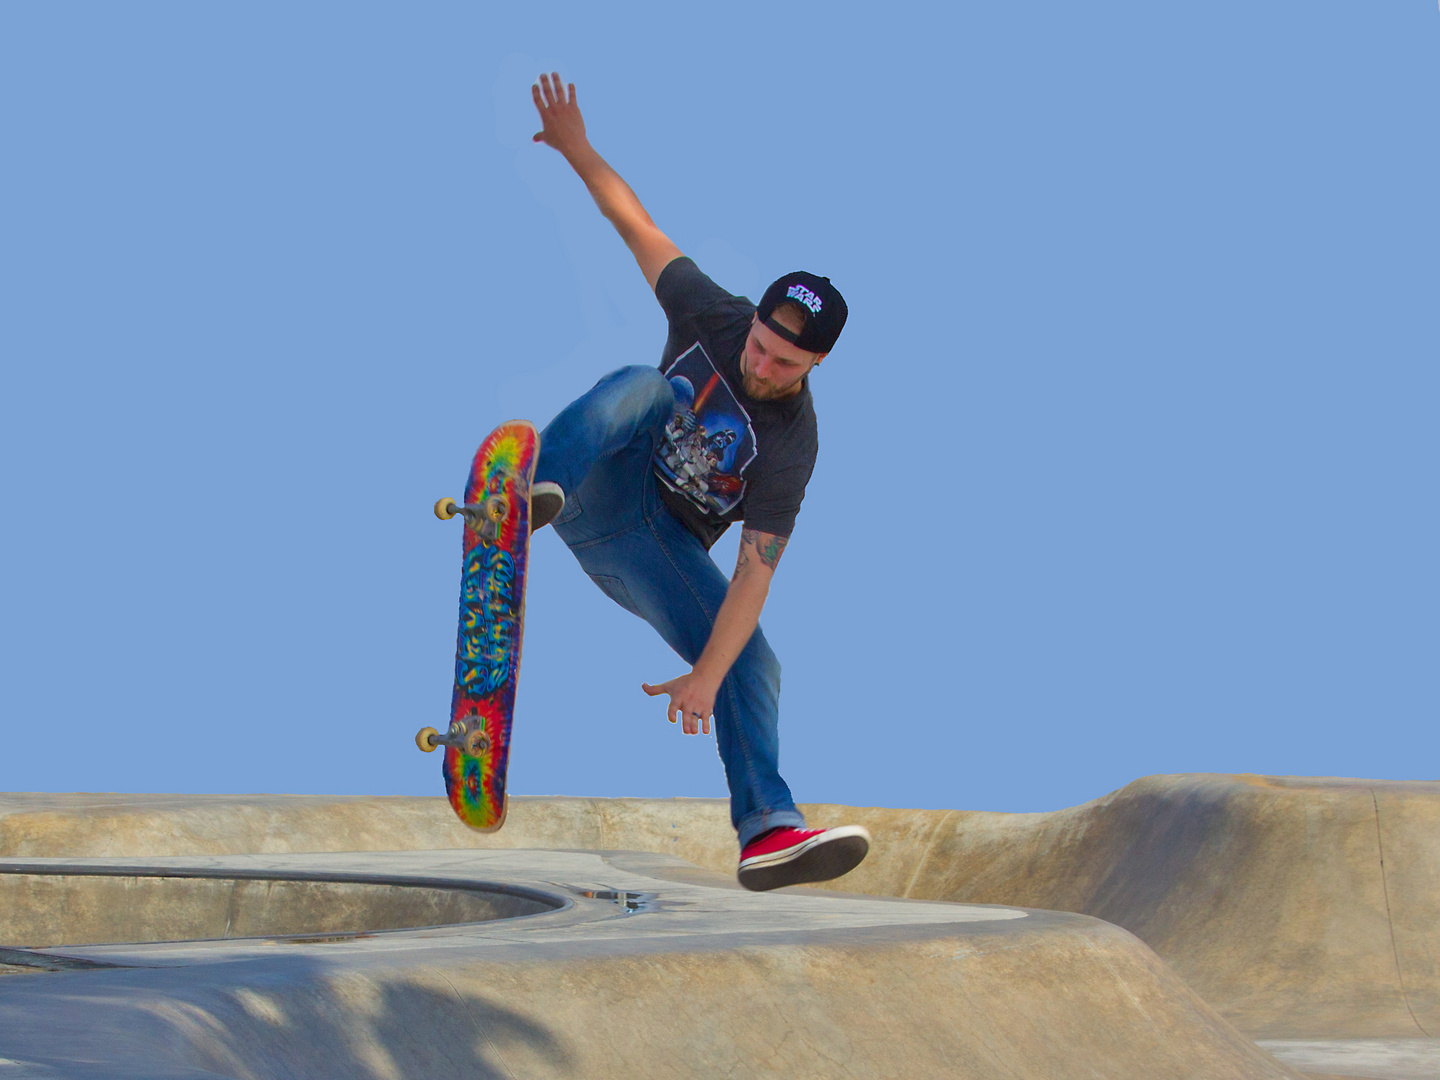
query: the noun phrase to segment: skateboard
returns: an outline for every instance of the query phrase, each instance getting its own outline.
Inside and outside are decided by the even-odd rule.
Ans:
[[[474,455],[461,506],[449,497],[437,500],[433,512],[442,520],[463,517],[462,566],[456,663],[449,726],[445,734],[426,726],[415,735],[418,747],[427,753],[444,746],[443,777],[450,804],[463,823],[482,832],[496,831],[504,824],[507,807],[506,780],[524,624],[526,576],[530,535],[530,490],[539,450],[539,436],[533,424],[518,419],[501,425],[488,435]]]

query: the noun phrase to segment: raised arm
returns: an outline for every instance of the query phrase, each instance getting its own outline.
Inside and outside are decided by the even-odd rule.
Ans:
[[[653,291],[663,268],[683,253],[655,224],[631,188],[589,143],[573,83],[568,86],[568,94],[557,73],[540,75],[538,84],[532,86],[532,95],[544,128],[534,136],[534,142],[542,142],[560,152],[584,182],[603,215],[611,222],[634,256],[643,275]]]

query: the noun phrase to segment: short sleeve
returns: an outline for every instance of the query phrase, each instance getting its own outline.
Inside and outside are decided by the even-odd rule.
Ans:
[[[758,477],[747,489],[744,504],[744,527],[788,538],[793,534],[796,521],[814,465],[814,458]]]
[[[701,271],[692,259],[682,255],[666,265],[657,280],[655,291],[657,299],[672,324],[684,321],[720,304],[736,299]]]

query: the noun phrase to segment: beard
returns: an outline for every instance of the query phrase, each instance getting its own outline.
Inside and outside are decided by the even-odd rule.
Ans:
[[[775,396],[774,388],[761,382],[745,372],[742,377],[742,383],[745,393],[754,400],[769,400]]]
[[[742,386],[746,394],[753,400],[762,401],[779,400],[793,395],[798,392],[804,377],[802,376],[794,382],[783,387],[763,382],[754,377],[748,369],[748,353],[742,353],[741,362]]]

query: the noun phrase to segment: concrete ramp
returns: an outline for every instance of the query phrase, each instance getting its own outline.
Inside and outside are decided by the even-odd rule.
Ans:
[[[1236,1029],[1318,1073],[1404,1077],[1440,1068],[1440,783],[1211,775],[1148,777],[1085,805],[1044,814],[805,806],[813,824],[862,823],[878,842],[864,866],[826,889],[885,896],[1066,911],[1092,916],[1128,930],[1152,948],[1176,975]],[[514,799],[506,828],[493,836],[471,833],[455,822],[443,800],[257,796],[176,796],[0,795],[0,856],[196,855],[241,852],[360,851],[438,848],[633,849],[673,855],[733,879],[736,849],[722,800]],[[1345,1067],[1320,1068],[1328,1044]],[[1399,1065],[1375,1065],[1382,1044]]]
[[[0,1078],[435,1078],[747,1077],[960,1078],[1101,1076],[1125,1080],[1293,1078],[1298,1076],[1237,1033],[1131,934],[1090,917],[1013,908],[826,896],[804,891],[749,895],[674,859],[653,855],[531,851],[428,852],[151,859],[145,873],[200,874],[218,878],[372,875],[391,882],[440,880],[481,893],[505,889],[555,898],[548,914],[325,941],[260,938],[26,950],[33,973],[0,978]],[[11,860],[0,873],[133,877],[138,868],[125,860]]]
[[[1355,1036],[1440,1036],[1440,784],[1218,776],[1147,777],[1090,804],[1045,815],[957,813],[937,821],[932,836],[912,863],[870,870],[901,895],[972,902],[1003,902],[1090,914],[1130,930],[1157,951],[1192,987],[1243,1030],[1260,1037],[1285,1038],[1325,1033]],[[894,889],[896,871],[908,878],[903,889]]]

